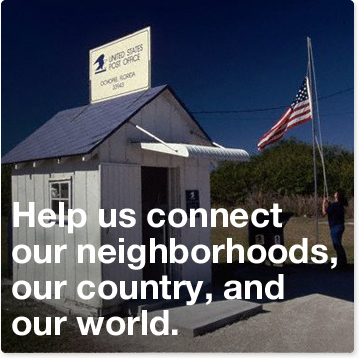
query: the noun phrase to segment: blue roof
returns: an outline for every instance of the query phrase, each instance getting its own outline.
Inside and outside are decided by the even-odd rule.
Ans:
[[[164,86],[154,87],[147,90],[109,100],[59,112],[51,119],[33,133],[8,153],[2,159],[2,164],[16,163],[28,161],[69,156],[84,154],[89,153],[94,149],[132,117],[147,104],[170,86]]]

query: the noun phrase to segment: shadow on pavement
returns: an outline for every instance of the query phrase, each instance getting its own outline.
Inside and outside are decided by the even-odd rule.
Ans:
[[[244,264],[232,263],[234,264],[213,264],[213,288],[216,293],[223,292],[225,282],[232,280],[236,280],[241,282],[243,292],[244,281],[250,281],[257,280],[261,282],[263,286],[263,299],[256,299],[256,289],[253,287],[250,300],[254,302],[266,303],[272,301],[265,297],[264,289],[264,285],[271,280],[277,281],[279,273],[284,275],[284,300],[290,300],[299,297],[315,294],[320,294],[349,301],[354,302],[354,265],[352,264],[341,270],[332,270],[329,265],[302,264],[296,265],[293,264],[281,267],[275,267],[248,263]],[[275,293],[273,288],[273,295]]]
[[[261,282],[262,286],[262,298],[258,300],[255,285],[251,288],[249,301],[262,304],[264,303],[275,302],[272,300],[268,299],[265,293],[265,285],[272,280],[278,281],[278,274],[284,274],[284,299],[275,301],[276,302],[281,302],[314,294],[319,294],[352,302],[354,302],[354,264],[348,265],[345,270],[334,270],[330,269],[330,265],[301,264],[297,265],[292,264],[281,267],[277,267],[247,263],[243,264],[234,263],[230,264],[222,263],[212,265],[212,285],[202,288],[201,292],[195,304],[202,304],[207,302],[207,293],[212,293],[212,301],[227,301],[224,296],[225,286],[226,282],[232,280],[239,281],[242,286],[242,300],[245,300],[245,296],[244,285],[245,281],[252,281],[257,280]],[[164,300],[160,297],[157,301],[161,309],[165,309],[186,306],[186,301],[190,299],[185,289],[181,289],[182,297],[178,300]],[[276,288],[272,287],[271,293],[276,294]],[[147,303],[154,304],[154,300],[148,300]]]

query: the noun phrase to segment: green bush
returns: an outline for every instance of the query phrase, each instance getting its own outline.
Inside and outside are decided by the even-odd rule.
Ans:
[[[245,203],[249,197],[258,196],[282,197],[286,196],[293,197],[309,197],[314,195],[314,178],[312,145],[290,138],[282,141],[278,144],[267,149],[252,157],[248,163],[240,163],[226,162],[219,166],[211,175],[211,182],[212,204],[230,207]],[[328,185],[330,196],[336,188],[341,187],[346,193],[349,199],[354,196],[354,154],[342,148],[334,146],[325,146],[324,151]],[[323,196],[323,179],[321,161],[317,153],[318,171],[318,194]]]

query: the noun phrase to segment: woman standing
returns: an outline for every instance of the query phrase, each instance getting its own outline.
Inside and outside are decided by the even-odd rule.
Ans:
[[[342,245],[342,236],[345,229],[345,208],[343,208],[349,204],[342,190],[339,189],[334,192],[334,202],[329,202],[327,198],[323,198],[322,212],[324,216],[327,215],[329,224],[331,237],[334,248],[337,254],[337,267],[344,267],[347,263],[347,259],[345,251]]]

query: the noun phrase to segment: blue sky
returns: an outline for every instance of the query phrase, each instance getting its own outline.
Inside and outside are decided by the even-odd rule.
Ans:
[[[298,91],[306,71],[307,61],[306,36],[312,37],[319,93],[321,97],[354,87],[354,8],[351,0],[306,0],[188,1],[161,1],[27,0],[6,0],[2,4],[2,153],[4,154],[59,111],[88,103],[88,50],[151,25],[152,47],[152,86],[169,83],[190,111],[202,111],[257,109],[289,105]],[[257,141],[277,120],[284,110],[228,114],[197,114],[196,118],[214,140],[226,146],[243,148],[255,154]],[[324,142],[354,150],[354,98],[351,90],[320,101]],[[307,123],[287,133],[305,141],[311,141],[311,124]]]

